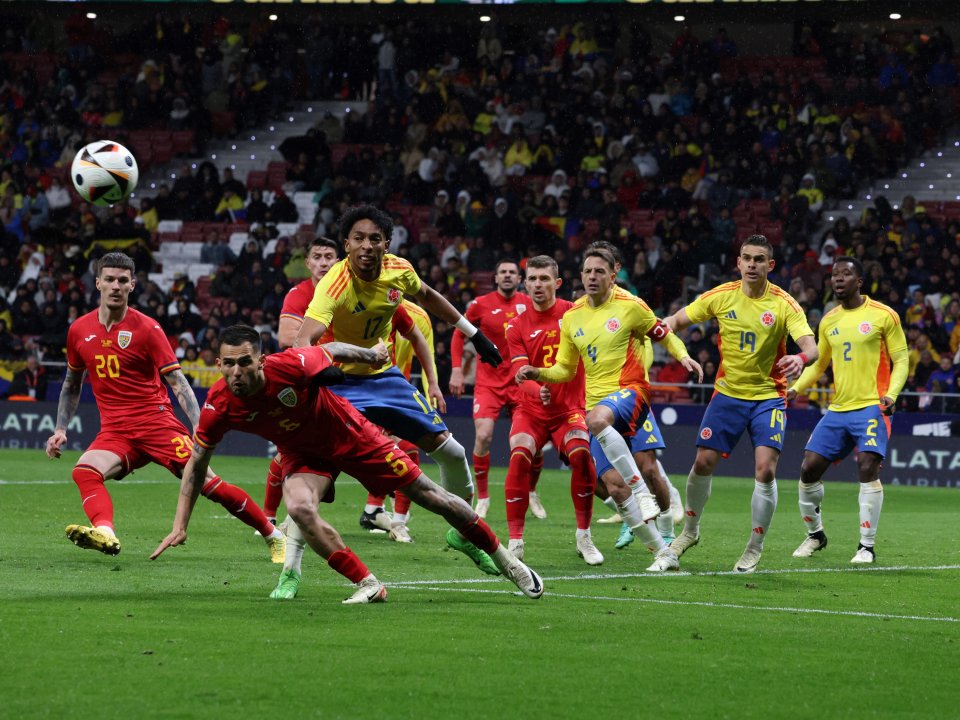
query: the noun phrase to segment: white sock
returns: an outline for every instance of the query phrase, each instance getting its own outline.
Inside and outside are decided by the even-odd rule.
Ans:
[[[278,529],[275,527],[271,533],[267,536],[267,540],[268,539],[283,537],[284,534]]]
[[[392,524],[397,525],[406,525],[409,518],[409,513],[402,513],[404,514],[394,512],[392,516]]]
[[[286,522],[287,535],[284,566],[284,570],[288,570],[292,569],[301,572],[301,565],[305,544],[305,540],[299,527],[292,518],[288,516]]]
[[[656,527],[662,536],[673,537],[674,535],[674,527],[672,515],[669,508],[660,513],[655,520]]]
[[[699,534],[699,527],[702,513],[711,493],[712,475],[697,475],[692,468],[687,479],[685,508],[686,512],[685,530],[695,536]]]
[[[383,510],[383,507],[379,505],[374,505],[367,503],[369,504],[365,504],[363,512],[369,514],[374,513],[378,508]]]
[[[592,537],[590,529],[579,529],[579,527],[576,531],[576,539],[580,539],[584,537]]]
[[[802,519],[806,527],[808,533],[812,534],[823,530],[821,511],[821,506],[824,495],[824,487],[821,481],[807,484],[801,481],[799,485],[799,507]]]
[[[610,495],[602,502],[613,511],[619,513],[619,508],[615,500]]]
[[[623,521],[627,523],[631,528],[639,524],[643,524],[643,520],[636,497],[632,492],[622,504],[617,504],[617,510]]]
[[[778,494],[776,479],[767,484],[756,481],[751,503],[752,517],[752,529],[750,543],[757,547],[762,549],[764,540],[777,506]]]
[[[634,533],[652,552],[657,553],[666,546],[662,536],[654,523],[647,522],[631,528]]]
[[[859,491],[860,544],[870,548],[874,546],[876,533],[883,502],[883,489],[880,480],[867,483],[861,483]]]
[[[432,452],[427,454],[438,464],[440,471],[440,484],[448,491],[470,502],[473,498],[474,488],[470,467],[464,449],[453,436],[449,435],[445,441]]]
[[[107,525],[99,525],[95,527],[109,537],[113,538],[117,537],[113,528]]]
[[[619,473],[628,486],[635,492],[650,493],[642,477],[627,443],[624,437],[612,426],[609,426],[595,436],[602,448],[607,459]]]

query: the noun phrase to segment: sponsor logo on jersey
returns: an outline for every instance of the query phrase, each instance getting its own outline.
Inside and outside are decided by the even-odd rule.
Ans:
[[[872,331],[872,327],[871,323],[867,322],[862,322],[859,326],[859,332],[864,335],[868,335]]]
[[[112,340],[108,339],[102,339],[101,342],[102,347],[112,347],[113,343]]]
[[[527,306],[523,303],[516,303],[515,307],[517,314],[521,314],[525,312],[527,308]]]
[[[390,288],[387,292],[387,298],[390,303],[394,305],[398,305],[401,301],[402,297],[400,290],[395,288]]]
[[[542,331],[543,330],[539,329],[530,334],[531,339],[532,338],[536,338]]]
[[[284,405],[288,407],[295,407],[298,401],[296,391],[291,387],[286,387],[277,394],[278,400]]]
[[[651,434],[646,441],[646,444],[652,444],[657,443],[657,439],[655,435]]]
[[[84,338],[84,342],[88,342],[96,337],[96,334],[92,334]]]
[[[704,427],[700,432],[700,438],[706,440],[710,439],[714,433],[710,427]]]
[[[620,321],[616,318],[612,318],[607,321],[605,328],[611,333],[616,333],[620,329],[621,325]]]
[[[503,311],[502,310],[501,308],[496,308],[491,311],[491,315],[496,315]]]
[[[130,344],[132,340],[132,332],[130,331],[123,330],[118,332],[117,339],[118,346],[122,349],[126,349]]]
[[[774,325],[776,320],[775,314],[768,310],[762,313],[760,320],[762,324],[766,327],[770,327]]]
[[[585,334],[581,327],[579,328],[574,335],[574,337],[583,337]]]
[[[839,328],[835,328],[830,332],[830,336],[838,336],[840,333]]]
[[[870,447],[876,447],[878,446],[876,440],[877,439],[872,438],[867,442],[866,441],[865,446]]]
[[[354,308],[351,312],[351,314],[357,314],[366,310],[366,308],[363,304],[363,303],[358,301],[358,302]]]
[[[781,433],[777,433],[771,436],[770,435],[770,440],[774,442],[781,443],[783,442]]]
[[[732,310],[725,315],[724,314],[724,318],[729,319],[737,319],[737,316],[734,310]]]
[[[550,338],[554,338],[558,335],[557,334],[558,331],[551,330],[547,332],[545,337]]]

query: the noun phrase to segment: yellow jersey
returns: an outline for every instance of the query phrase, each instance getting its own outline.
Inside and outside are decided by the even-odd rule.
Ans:
[[[379,276],[370,282],[353,275],[347,258],[336,263],[319,282],[305,315],[333,329],[333,340],[368,348],[373,347],[382,339],[389,347],[393,313],[401,303],[405,294],[414,295],[420,290],[421,280],[409,262],[391,254],[385,254]],[[343,363],[344,373],[356,375],[374,375],[390,368],[392,361],[380,367],[359,363]]]
[[[547,382],[561,383],[569,381],[576,373],[578,364],[582,358],[586,380],[586,408],[590,409],[608,395],[626,388],[637,390],[647,403],[649,399],[649,383],[645,365],[644,340],[648,332],[657,332],[664,340],[673,355],[680,358],[688,356],[682,342],[673,334],[668,332],[644,301],[619,287],[614,287],[609,299],[597,307],[591,306],[587,296],[582,297],[562,316],[560,340],[555,363],[551,368],[540,368],[540,379]]]
[[[715,381],[715,390],[731,397],[744,400],[762,400],[785,396],[787,383],[783,372],[776,367],[777,361],[785,355],[787,333],[795,340],[806,335],[813,335],[800,305],[785,291],[769,282],[760,298],[750,298],[741,290],[741,281],[731,281],[704,293],[686,307],[687,316],[692,323],[699,323],[713,317],[719,320],[721,361]]]
[[[864,303],[859,307],[850,311],[838,305],[822,318],[819,328],[819,357],[816,363],[805,369],[792,387],[800,394],[818,381],[832,359],[836,391],[828,409],[832,411],[852,411],[875,405],[884,395],[896,399],[906,380],[908,371],[907,344],[899,315],[886,305],[864,296]],[[891,373],[891,359],[894,367]]]
[[[416,326],[424,336],[431,351],[431,362],[435,377],[437,372],[434,354],[434,340],[432,323],[429,315],[424,309],[408,300],[404,300],[402,306],[408,313]],[[394,333],[393,353],[394,363],[409,381],[412,365],[412,361],[415,353],[412,345],[408,340],[398,333]],[[428,386],[427,375],[424,371],[421,376],[421,382],[425,396],[427,396]]]

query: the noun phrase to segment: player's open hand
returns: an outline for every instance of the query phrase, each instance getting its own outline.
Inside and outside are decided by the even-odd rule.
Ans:
[[[537,380],[539,376],[539,369],[529,365],[523,365],[517,372],[515,376],[515,381],[518,385],[527,380]]]
[[[434,383],[434,384],[428,386],[428,396],[431,406],[439,412],[442,413],[446,413],[447,407],[446,409],[445,399],[438,385]]]
[[[546,406],[550,404],[552,397],[551,389],[549,385],[543,384],[545,385],[540,386],[539,393],[540,400],[542,405]]]
[[[149,560],[154,560],[158,557],[168,548],[184,544],[187,539],[187,534],[185,530],[175,528],[160,544],[150,556]]]
[[[67,442],[67,436],[65,430],[56,430],[46,442],[45,451],[49,458],[54,459],[61,457],[62,451],[62,446]]]
[[[449,383],[449,390],[458,400],[463,394],[465,389],[465,385],[463,372],[461,367],[454,367],[451,371]]]
[[[703,370],[700,364],[692,358],[688,356],[679,362],[688,372],[697,374],[697,382],[702,383],[704,375]]]
[[[786,393],[786,399],[785,397],[787,403],[791,403],[795,401],[798,395],[797,391],[793,388],[789,388]]]
[[[882,414],[886,416],[891,416],[894,414],[896,401],[889,396],[883,396],[880,403]]]

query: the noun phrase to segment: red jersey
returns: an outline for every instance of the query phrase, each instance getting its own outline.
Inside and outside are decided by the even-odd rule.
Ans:
[[[101,429],[116,429],[143,423],[147,408],[174,411],[161,376],[181,368],[163,331],[155,320],[129,307],[125,317],[108,329],[100,322],[97,309],[82,316],[70,326],[67,337],[67,362],[70,369],[77,372],[86,371],[95,396],[101,418]]]
[[[501,355],[505,359],[509,357],[506,335],[506,326],[533,305],[528,295],[517,292],[508,300],[496,290],[478,297],[471,302],[466,311],[465,317],[496,345]],[[496,368],[478,361],[476,372],[476,387],[494,390],[512,388],[514,372],[509,362],[503,362]],[[460,332],[454,332],[451,347],[451,359],[453,367],[461,367],[465,336]]]
[[[264,361],[265,386],[255,396],[240,398],[231,392],[223,378],[219,379],[210,390],[202,409],[195,435],[195,441],[208,448],[216,445],[229,430],[233,429],[255,434],[275,443],[282,453],[298,451],[329,458],[351,453],[360,430],[367,422],[350,403],[327,390],[312,385],[313,376],[334,363],[321,345],[307,348],[294,348],[266,357]]]
[[[312,279],[308,278],[302,281],[290,289],[286,294],[279,318],[288,317],[296,320],[298,324],[302,324],[308,306],[314,297],[315,285]],[[323,344],[334,340],[332,327],[328,327],[323,336],[315,344]]]
[[[506,334],[509,345],[509,355],[511,362],[511,377],[522,366],[527,364],[537,367],[549,367],[554,364],[560,341],[560,332],[563,315],[574,303],[558,298],[551,308],[543,312],[538,311],[533,306],[509,324]],[[543,406],[539,396],[539,384],[531,381],[524,382],[519,393],[521,404],[537,414],[552,414],[583,410],[585,405],[585,378],[583,366],[581,362],[573,379],[568,383],[551,385],[551,404]]]

